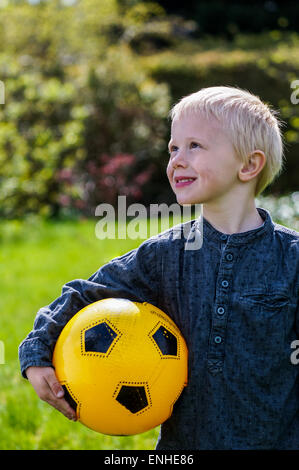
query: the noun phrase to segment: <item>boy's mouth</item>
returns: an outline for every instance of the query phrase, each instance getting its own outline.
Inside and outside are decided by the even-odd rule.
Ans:
[[[178,188],[190,185],[197,179],[193,177],[189,177],[185,176],[187,177],[176,177],[174,178],[175,182],[175,187]]]

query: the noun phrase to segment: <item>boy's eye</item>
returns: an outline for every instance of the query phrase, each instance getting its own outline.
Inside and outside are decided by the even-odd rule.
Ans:
[[[201,144],[197,143],[199,142],[192,141],[190,144],[190,147],[191,149],[196,148],[202,148]],[[178,147],[174,145],[171,145],[169,148],[169,153],[172,154],[173,152],[177,152],[178,151]]]
[[[190,144],[190,148],[194,148],[201,147],[201,145],[199,143],[195,142],[191,142]]]
[[[178,147],[177,147],[173,145],[169,148],[169,153],[170,153],[174,152],[178,150]]]

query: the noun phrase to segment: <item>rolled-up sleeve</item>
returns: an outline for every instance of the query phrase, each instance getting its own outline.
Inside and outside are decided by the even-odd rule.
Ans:
[[[39,310],[35,319],[33,329],[22,342],[19,347],[19,357],[22,375],[26,378],[25,370],[30,366],[51,366],[54,347],[60,333],[67,322],[81,309],[91,303],[106,298],[125,298],[133,301],[148,302],[158,306],[159,290],[159,275],[157,251],[157,244],[155,238],[151,238],[142,243],[139,247],[113,259],[104,265],[87,280],[79,279],[68,282],[63,286],[61,295],[51,303]]]

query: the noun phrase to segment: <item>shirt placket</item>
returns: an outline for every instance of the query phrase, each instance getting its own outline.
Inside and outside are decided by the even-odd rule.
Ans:
[[[231,295],[232,283],[232,269],[235,257],[234,249],[229,244],[229,235],[222,234],[220,238],[222,246],[221,253],[221,257],[218,274],[216,281],[216,289],[215,302],[213,306],[212,321],[209,344],[208,357],[208,370],[210,374],[215,375],[222,371],[225,351],[228,312],[230,295]]]

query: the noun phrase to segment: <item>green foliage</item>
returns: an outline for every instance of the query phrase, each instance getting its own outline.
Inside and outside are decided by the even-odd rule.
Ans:
[[[298,166],[299,136],[297,115],[299,105],[292,103],[291,96],[294,90],[291,86],[292,81],[298,79],[299,73],[299,58],[298,54],[299,36],[294,33],[284,34],[278,31],[258,36],[237,36],[234,44],[224,41],[212,41],[208,39],[201,41],[182,41],[181,45],[174,51],[167,51],[151,57],[143,57],[142,62],[152,77],[159,82],[168,84],[173,103],[183,96],[196,91],[204,87],[221,85],[236,86],[250,91],[260,96],[262,100],[268,103],[275,109],[279,111],[280,119],[283,123],[283,131],[286,148],[286,162],[285,169],[279,178],[275,181],[265,190],[265,194],[272,192],[277,194],[289,191],[295,191],[298,187]]]
[[[193,0],[188,0],[188,9],[183,2],[168,0],[159,0],[159,2],[166,10],[168,14],[179,14],[186,18],[192,18],[198,24],[198,30],[197,34],[201,37],[206,34],[211,34],[228,38],[232,38],[240,32],[255,33],[277,29],[294,31],[298,31],[299,11],[299,3],[293,0],[276,1],[242,0],[226,0],[225,2],[218,0],[203,1]]]
[[[63,213],[71,216],[77,210],[90,214],[96,205],[103,201],[114,203],[118,192],[140,199],[147,192],[142,189],[153,173],[158,171],[160,163],[156,163],[165,145],[164,137],[166,130],[164,119],[169,106],[168,86],[156,83],[144,73],[124,39],[121,45],[114,45],[111,39],[111,26],[120,22],[128,29],[145,21],[149,16],[159,14],[161,10],[153,4],[146,6],[136,5],[121,18],[115,3],[110,1],[98,2],[92,0],[78,1],[74,7],[65,7],[58,0],[33,6],[22,2],[14,7],[10,4],[4,9],[0,21],[5,52],[0,56],[0,76],[5,85],[5,105],[0,108],[0,215],[11,218],[24,215],[30,212],[53,216]],[[115,173],[120,167],[107,174],[106,183],[102,180],[102,167],[109,160],[122,158],[122,168],[127,164],[126,155],[131,155],[129,171],[123,171],[122,184],[118,187]],[[150,154],[146,149],[151,141]]]
[[[24,73],[19,63],[15,60],[2,74],[2,78],[5,83],[5,105],[0,108],[0,161],[1,165],[0,176],[0,215],[7,217],[23,216],[28,211],[39,212],[47,216],[60,205],[59,199],[62,188],[56,176],[60,169],[68,167],[81,160],[84,155],[84,151],[82,147],[83,139],[84,121],[86,114],[85,107],[76,103],[78,91],[73,83],[69,81],[63,81],[55,77],[44,77],[40,74],[28,71]],[[0,66],[3,65],[6,57],[2,55]]]
[[[0,3],[0,37],[2,48],[0,55],[0,79],[5,85],[5,104],[0,106],[0,216],[8,218],[21,217],[29,213],[51,216],[71,216],[81,213],[91,215],[98,204],[105,202],[115,203],[119,194],[126,195],[129,203],[137,201],[146,204],[174,199],[165,175],[168,157],[167,144],[169,133],[168,110],[177,99],[202,87],[220,84],[231,85],[249,89],[281,111],[281,117],[286,123],[284,133],[287,146],[287,168],[269,190],[279,193],[294,191],[297,186],[297,153],[299,149],[299,129],[296,106],[290,102],[290,83],[298,77],[298,34],[276,31],[255,35],[234,34],[234,42],[212,37],[192,39],[195,23],[167,14],[158,3],[135,0],[80,0],[69,2],[60,0],[42,1],[34,5],[24,1],[7,0]]]
[[[277,223],[288,227],[299,232],[299,191],[286,195],[278,197],[274,197],[273,195],[260,195],[256,200],[256,206],[261,207],[267,209],[270,213],[273,220]]]
[[[101,201],[116,203],[117,195],[122,194],[128,196],[129,200],[141,200],[145,196],[143,187],[160,167],[159,160],[161,154],[165,149],[165,134],[167,130],[165,119],[169,106],[170,100],[167,87],[163,84],[158,84],[146,76],[143,71],[132,57],[125,45],[120,49],[111,49],[104,64],[90,70],[87,78],[88,90],[85,100],[89,103],[90,114],[86,124],[85,138],[87,155],[83,163],[82,172],[85,167],[85,175],[82,179],[87,192],[86,201],[94,207]]]
[[[0,290],[1,322],[0,340],[5,344],[5,363],[0,365],[0,450],[57,449],[100,449],[153,449],[157,439],[159,428],[135,436],[123,437],[115,437],[103,435],[90,430],[78,422],[73,424],[57,411],[39,399],[28,381],[21,377],[18,356],[18,346],[32,328],[34,318],[38,309],[60,295],[63,284],[72,279],[87,278],[109,260],[138,246],[141,240],[98,240],[95,236],[95,220],[66,221],[55,223],[32,216],[23,222],[17,220],[0,222],[0,241],[2,248],[0,255],[0,273],[2,281]],[[15,279],[23,279],[16,288]],[[85,252],[82,257],[82,246]]]

